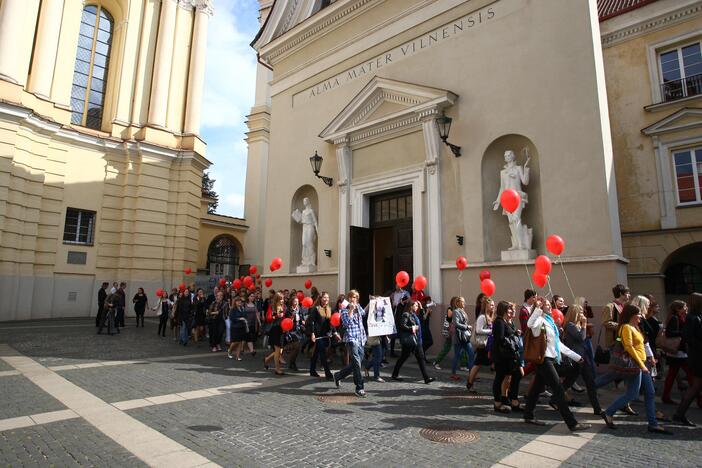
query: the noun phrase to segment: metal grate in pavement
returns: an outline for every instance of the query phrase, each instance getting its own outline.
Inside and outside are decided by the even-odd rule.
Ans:
[[[470,443],[478,441],[481,438],[478,432],[467,430],[449,426],[435,426],[421,429],[419,433],[422,437],[430,441],[434,442],[452,444]]]

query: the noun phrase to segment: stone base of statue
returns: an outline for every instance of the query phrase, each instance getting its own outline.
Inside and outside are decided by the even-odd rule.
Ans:
[[[298,273],[311,273],[316,272],[316,266],[314,265],[301,265],[297,266],[296,271]]]
[[[536,256],[536,251],[532,249],[522,249],[518,250],[509,250],[501,252],[501,261],[526,261],[534,259]]]

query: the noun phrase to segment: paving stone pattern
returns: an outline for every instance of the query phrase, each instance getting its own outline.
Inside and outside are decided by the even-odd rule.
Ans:
[[[10,418],[51,411],[63,410],[66,407],[60,402],[41,390],[25,377],[20,375],[7,376],[0,377],[0,419]]]
[[[16,467],[72,467],[76,466],[87,467],[145,467],[144,463],[82,419],[71,420],[0,432],[0,465]]]

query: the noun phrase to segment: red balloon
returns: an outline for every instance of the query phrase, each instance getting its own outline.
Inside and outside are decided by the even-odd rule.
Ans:
[[[396,284],[400,287],[402,288],[408,285],[410,280],[409,274],[405,271],[401,271],[397,273],[396,278]]]
[[[253,265],[249,267],[249,274],[254,275],[257,273],[257,267],[254,265]]]
[[[219,285],[221,286],[225,286],[226,284],[226,280],[223,278],[219,280]]]
[[[258,274],[256,274],[256,278],[259,279],[260,279],[261,275],[260,273]]]
[[[417,291],[422,291],[426,288],[427,284],[427,279],[422,275],[418,275],[415,279],[413,285],[414,289]]]
[[[565,246],[565,242],[560,236],[556,235],[552,235],[547,238],[546,243],[547,250],[554,255],[559,256],[564,250]]]
[[[520,194],[516,191],[512,189],[508,189],[503,191],[500,197],[500,201],[501,205],[506,212],[512,213],[517,210],[521,202],[521,198]]]
[[[182,282],[179,286],[179,291],[184,291],[186,289],[186,285],[183,283]]]
[[[555,308],[552,308],[551,313],[551,315],[554,321],[558,327],[562,327],[562,326],[564,322],[564,317],[563,313],[559,310]]]
[[[249,285],[248,288],[249,291],[255,291],[256,287],[256,285],[252,283],[252,284]]]
[[[304,298],[305,297],[303,292],[299,291],[296,294],[296,296],[301,303]]]
[[[308,280],[305,281],[304,285],[306,289],[310,289],[312,286],[312,281],[308,279]]]
[[[535,265],[536,271],[542,274],[547,275],[551,272],[552,268],[552,263],[548,256],[543,255],[539,255],[535,261]]]
[[[302,306],[306,308],[310,308],[313,304],[314,300],[310,297],[304,297],[304,298],[302,301]]]
[[[248,288],[252,283],[253,285],[253,280],[251,277],[247,276],[246,276],[243,281],[243,283],[244,287]]]
[[[533,283],[539,287],[540,288],[542,288],[547,284],[548,280],[548,276],[537,271],[536,271],[531,275]]]
[[[490,279],[491,277],[490,271],[485,269],[480,271],[479,276],[481,282],[486,279]]]
[[[284,318],[281,322],[281,327],[283,331],[287,332],[293,329],[293,320],[290,318]]]
[[[272,284],[273,283],[271,278],[269,278],[265,280],[265,283],[266,287],[270,288]]]
[[[281,258],[277,257],[278,258],[274,258],[271,263],[271,271],[274,271],[279,269],[282,267],[283,263]]]
[[[158,297],[162,297],[164,292],[164,291],[162,288],[158,288],[156,291],[157,298]]]
[[[275,271],[275,268],[272,262],[269,266],[270,271],[273,272]]]
[[[491,279],[487,278],[481,281],[481,291],[487,296],[492,296],[494,293],[496,288],[495,284]]]
[[[335,313],[333,313],[330,319],[330,322],[333,327],[339,327],[341,323],[341,318],[339,313],[337,312]]]
[[[184,269],[184,273],[187,275],[191,274],[192,270],[190,267],[188,267]]]
[[[240,280],[239,279],[235,279],[232,283],[232,287],[235,289],[240,289],[242,284]]]
[[[468,262],[466,258],[462,256],[461,256],[457,258],[456,263],[457,268],[461,271],[465,269],[468,265]]]

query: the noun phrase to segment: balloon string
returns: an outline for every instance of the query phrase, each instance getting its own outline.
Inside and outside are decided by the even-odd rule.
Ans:
[[[535,290],[534,285],[532,281],[531,276],[529,273],[527,262],[526,261],[523,263],[525,270],[526,274],[530,284],[530,289]],[[521,218],[517,219],[517,225],[520,226],[521,226]]]
[[[567,285],[569,289],[574,303],[575,301],[575,295],[568,277],[563,263],[559,254],[557,258],[562,269]]]
[[[546,297],[548,298],[552,298],[553,296],[553,295],[550,282],[550,275],[547,275],[547,279],[548,289],[549,291]]]
[[[461,270],[459,270],[458,278],[459,284],[459,296],[463,295],[462,294],[461,292],[462,290],[462,275],[463,271]]]

